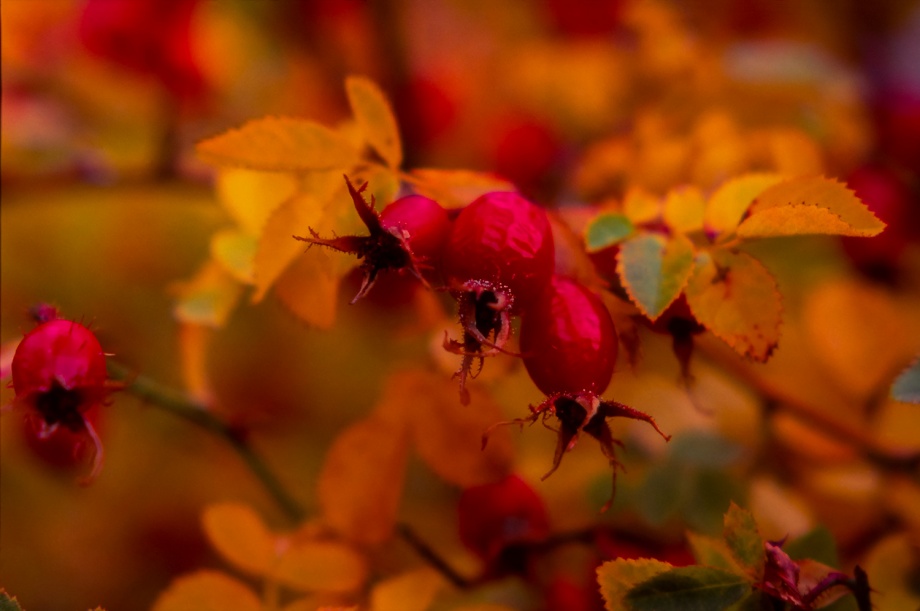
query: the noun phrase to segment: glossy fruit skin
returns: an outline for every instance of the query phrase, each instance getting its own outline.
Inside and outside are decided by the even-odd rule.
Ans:
[[[548,396],[561,394],[578,395],[588,393],[600,396],[607,388],[613,375],[618,349],[617,333],[609,313],[600,298],[576,280],[555,274],[545,291],[523,318],[520,338],[525,368],[538,388]]]
[[[519,476],[513,474],[500,481],[469,488],[463,491],[458,502],[459,520],[459,536],[465,547],[487,562],[495,560],[510,545],[538,542],[545,539],[550,533],[548,516],[542,498]]]
[[[24,404],[36,410],[49,427],[61,424],[74,431],[80,431],[84,425],[82,413],[104,400],[108,393],[105,355],[97,338],[87,327],[69,320],[57,319],[40,324],[26,334],[16,349],[11,365],[12,381],[17,403]]]
[[[446,210],[434,200],[420,195],[409,195],[396,200],[385,207],[380,214],[380,221],[383,228],[391,232],[395,230],[405,232],[408,236],[408,242],[414,256],[430,266],[438,265],[451,229],[451,224]]]
[[[506,286],[514,300],[513,310],[522,312],[542,291],[551,277],[554,267],[554,246],[550,223],[545,211],[516,193],[510,192],[493,192],[482,195],[461,211],[455,220],[444,255],[444,273],[451,288],[459,287],[469,282],[482,282]]]

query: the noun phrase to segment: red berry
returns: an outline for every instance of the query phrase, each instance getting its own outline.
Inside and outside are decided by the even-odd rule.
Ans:
[[[46,438],[61,426],[93,442],[96,450],[92,471],[88,479],[94,479],[102,465],[102,448],[95,430],[85,415],[88,410],[103,403],[111,391],[107,379],[105,355],[96,337],[87,327],[69,320],[53,319],[42,323],[26,334],[16,349],[11,365],[12,384],[15,392],[14,404],[25,408],[29,417],[39,425],[38,435]]]
[[[521,314],[542,291],[549,281],[555,265],[555,253],[550,223],[545,211],[517,194],[510,192],[492,192],[479,197],[457,215],[444,253],[443,272],[449,287],[457,300],[463,335],[463,341],[445,339],[444,349],[464,356],[459,372],[461,402],[468,403],[469,395],[465,388],[466,378],[472,374],[473,362],[478,360],[480,367],[483,358],[503,351],[510,335],[510,317],[512,312]]]
[[[48,432],[44,422],[36,413],[22,419],[22,433],[27,446],[34,456],[53,469],[68,470],[83,464],[91,457],[92,444],[84,431],[74,431],[69,428],[59,426]],[[101,433],[102,412],[98,405],[93,405],[82,415],[97,433]]]
[[[364,280],[352,303],[365,296],[372,287],[380,272],[384,270],[406,270],[425,283],[423,272],[436,272],[451,226],[447,212],[435,201],[419,195],[406,196],[391,203],[380,213],[376,211],[374,197],[369,204],[362,195],[367,183],[356,190],[346,176],[346,182],[356,210],[369,232],[369,236],[347,236],[322,239],[313,229],[309,229],[312,237],[292,236],[296,239],[331,248],[338,251],[355,255],[363,261]]]
[[[563,148],[561,139],[544,120],[531,116],[513,114],[499,118],[491,130],[492,140],[490,148],[491,158],[491,166],[496,173],[508,179],[524,192],[531,193],[544,191],[552,182]]]
[[[459,533],[461,541],[469,550],[488,563],[494,563],[509,546],[539,542],[547,538],[550,532],[547,513],[541,497],[521,478],[513,474],[498,482],[472,487],[463,491],[459,500]]]
[[[575,280],[556,274],[541,297],[523,318],[521,329],[521,349],[525,366],[531,378],[542,392],[548,395],[564,393],[577,394],[588,392],[598,395],[605,391],[612,377],[618,349],[617,335],[609,313],[600,298]]]

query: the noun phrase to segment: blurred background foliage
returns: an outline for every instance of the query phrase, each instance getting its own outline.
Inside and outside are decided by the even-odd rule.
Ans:
[[[685,529],[717,532],[729,500],[747,501],[770,539],[801,535],[821,523],[833,532],[845,562],[884,565],[888,554],[909,568],[918,566],[918,483],[783,410],[782,402],[805,403],[898,448],[920,449],[916,408],[887,399],[887,385],[920,348],[920,209],[917,190],[920,164],[920,5],[916,2],[549,0],[3,0],[0,10],[2,68],[0,341],[10,342],[30,327],[26,310],[39,301],[53,302],[69,317],[92,323],[107,351],[142,374],[181,388],[179,329],[172,316],[174,286],[208,256],[210,235],[229,220],[213,196],[212,169],[194,157],[195,142],[264,115],[302,116],[333,124],[349,116],[342,83],[348,73],[375,79],[393,102],[404,142],[405,167],[447,167],[494,171],[577,225],[579,205],[616,202],[632,186],[660,193],[689,182],[708,192],[729,177],[757,169],[845,178],[890,229],[867,245],[833,238],[781,239],[759,244],[757,254],[777,276],[785,298],[781,345],[769,365],[749,365],[704,337],[693,368],[697,383],[690,396],[680,386],[669,338],[641,329],[643,359],[633,373],[622,360],[610,395],[647,410],[676,437],[667,447],[646,429],[624,430],[626,465],[614,510],[600,519],[657,546],[679,545]],[[243,500],[276,526],[283,518],[226,445],[126,395],[102,415],[108,462],[103,476],[90,488],[77,488],[73,470],[54,468],[29,449],[17,414],[4,414],[0,431],[0,575],[26,609],[145,608],[173,577],[196,567],[221,566],[200,530],[200,508],[213,501]],[[389,371],[426,357],[440,337],[411,331],[412,318],[381,299],[347,307],[343,296],[340,321],[328,332],[305,328],[271,300],[237,309],[214,337],[207,365],[223,413],[253,427],[253,441],[297,498],[315,511],[314,480],[334,435],[373,406]],[[593,524],[609,488],[609,471],[594,448],[578,447],[554,477],[538,484],[551,456],[551,435],[518,435],[515,470],[543,495],[554,529],[563,531]],[[459,544],[454,524],[458,491],[413,462],[399,516],[461,568],[475,570],[477,560]],[[485,381],[512,418],[541,398],[519,365],[510,361]],[[379,560],[382,572],[416,561],[408,547],[396,545]]]

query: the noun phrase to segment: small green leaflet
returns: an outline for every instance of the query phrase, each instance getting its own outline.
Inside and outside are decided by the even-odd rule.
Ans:
[[[634,227],[632,222],[625,215],[617,213],[602,213],[590,221],[585,230],[585,236],[586,250],[590,253],[594,253],[619,243],[632,234]]]

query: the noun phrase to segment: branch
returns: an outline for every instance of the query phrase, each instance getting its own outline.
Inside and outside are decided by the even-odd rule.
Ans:
[[[240,430],[233,427],[211,413],[206,406],[189,399],[186,395],[143,376],[133,374],[125,365],[108,360],[108,373],[113,379],[124,383],[123,390],[150,404],[192,423],[225,440],[240,456],[246,465],[281,508],[289,519],[298,523],[305,517],[305,512],[298,502],[291,496],[257,453],[249,446]]]

